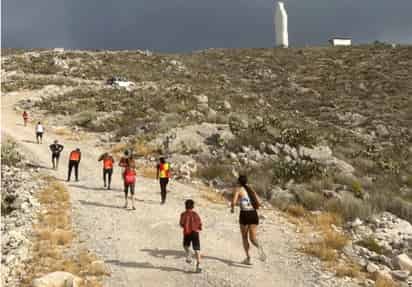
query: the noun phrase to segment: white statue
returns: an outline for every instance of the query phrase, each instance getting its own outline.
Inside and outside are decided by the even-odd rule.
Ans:
[[[275,9],[274,22],[276,34],[276,46],[284,47],[288,47],[289,46],[288,33],[288,18],[286,10],[283,2],[277,1]]]

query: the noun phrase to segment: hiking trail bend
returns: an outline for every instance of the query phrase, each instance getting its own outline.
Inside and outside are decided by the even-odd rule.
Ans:
[[[14,106],[19,100],[33,96],[30,92],[25,91],[2,96],[2,132],[14,138],[36,161],[40,167],[63,182],[70,191],[75,232],[87,247],[108,264],[112,274],[105,279],[104,286],[122,287],[159,286],[180,286],[233,286],[242,287],[251,286],[272,287],[349,286],[339,284],[330,276],[326,276],[311,264],[315,261],[298,253],[298,236],[290,225],[275,210],[260,210],[264,217],[258,228],[258,238],[263,245],[267,256],[267,262],[259,262],[256,248],[251,247],[253,266],[247,266],[238,264],[245,258],[238,223],[238,208],[235,214],[231,214],[228,206],[211,202],[204,198],[195,187],[171,181],[165,206],[160,204],[160,190],[158,182],[153,179],[138,177],[136,184],[136,211],[123,209],[124,197],[120,169],[115,162],[111,191],[103,189],[102,164],[96,160],[104,150],[95,146],[96,141],[91,139],[77,142],[64,139],[50,132],[46,126],[42,145],[35,143],[34,122],[24,128],[21,114],[16,112]],[[178,224],[180,213],[184,211],[184,199],[192,198],[195,202],[195,209],[203,220],[203,230],[200,234],[203,273],[199,274],[194,273],[194,265],[186,264],[182,244],[182,231]],[[77,147],[81,148],[82,158],[79,169],[79,182],[72,181],[65,182],[67,176],[68,154]],[[48,147],[56,138],[64,146],[58,171],[51,170],[51,155]]]

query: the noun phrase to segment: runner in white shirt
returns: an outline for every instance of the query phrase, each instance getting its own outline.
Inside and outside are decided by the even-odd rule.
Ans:
[[[40,122],[38,122],[38,124],[36,126],[36,138],[38,145],[40,142],[40,144],[42,143],[42,139],[44,131],[44,129]]]

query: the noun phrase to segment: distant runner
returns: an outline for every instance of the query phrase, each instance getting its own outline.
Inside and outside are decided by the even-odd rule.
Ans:
[[[251,259],[249,251],[250,248],[249,239],[254,246],[258,248],[260,260],[264,261],[266,260],[266,256],[261,245],[258,243],[257,236],[257,226],[259,223],[259,218],[256,210],[259,209],[260,205],[259,200],[255,191],[250,188],[246,175],[240,175],[238,179],[239,186],[235,188],[233,199],[231,205],[231,212],[234,213],[234,208],[238,201],[240,206],[240,215],[239,220],[244,249],[247,257],[241,264],[252,265]]]
[[[183,229],[183,245],[186,255],[186,262],[191,264],[192,260],[190,249],[191,244],[196,256],[196,272],[200,273],[202,270],[200,266],[201,257],[200,250],[200,244],[199,233],[202,229],[202,223],[200,218],[198,214],[193,210],[194,206],[194,201],[190,199],[185,201],[185,207],[186,211],[181,214],[180,219],[180,225]]]
[[[28,118],[29,118],[27,111],[24,111],[22,115],[24,123],[25,128],[26,127],[28,122]]]
[[[75,177],[77,182],[78,180],[78,173],[79,165],[81,158],[81,153],[79,148],[76,148],[76,150],[73,150],[70,154],[69,159],[68,176],[67,181],[70,181],[72,169],[73,169],[74,166],[75,172]]]
[[[44,127],[42,126],[40,122],[38,122],[38,124],[36,126],[36,139],[38,144],[40,143],[41,145],[43,136],[44,131]]]
[[[52,161],[53,169],[58,169],[60,153],[62,152],[64,148],[63,145],[59,144],[57,139],[56,141],[55,139],[54,143],[49,146],[50,149],[52,153]]]
[[[113,174],[113,169],[114,159],[112,155],[106,152],[107,153],[105,153],[99,157],[98,161],[103,161],[103,175],[104,187],[108,186],[107,187],[107,189],[110,190],[112,174]],[[108,182],[107,186],[106,184],[106,177],[107,175]]]
[[[164,204],[166,200],[167,190],[167,186],[169,181],[170,175],[170,164],[164,160],[166,159],[162,157],[159,160],[159,164],[157,164],[157,172],[156,177],[159,181],[161,193],[161,204]]]
[[[135,210],[134,199],[135,186],[136,178],[135,164],[133,159],[131,158],[130,158],[126,160],[126,164],[125,169],[123,175],[124,182],[125,202],[124,208],[126,208],[127,210],[128,204],[128,192],[130,191],[131,196],[132,208],[134,210]]]

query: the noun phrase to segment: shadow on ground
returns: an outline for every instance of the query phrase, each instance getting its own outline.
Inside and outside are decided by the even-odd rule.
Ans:
[[[174,259],[178,259],[186,257],[184,251],[175,250],[163,249],[141,249],[141,251],[149,253],[152,256],[157,258],[174,257]],[[233,260],[224,259],[212,256],[204,256],[203,254],[202,258],[205,259],[214,260],[219,261],[229,266],[246,268],[250,268],[250,266],[243,265],[238,262],[232,261]]]
[[[106,260],[105,263],[116,265],[123,267],[129,268],[146,269],[155,269],[168,272],[178,272],[190,274],[191,273],[196,273],[193,271],[189,271],[172,267],[162,266],[156,266],[148,262],[124,262],[117,260]]]

